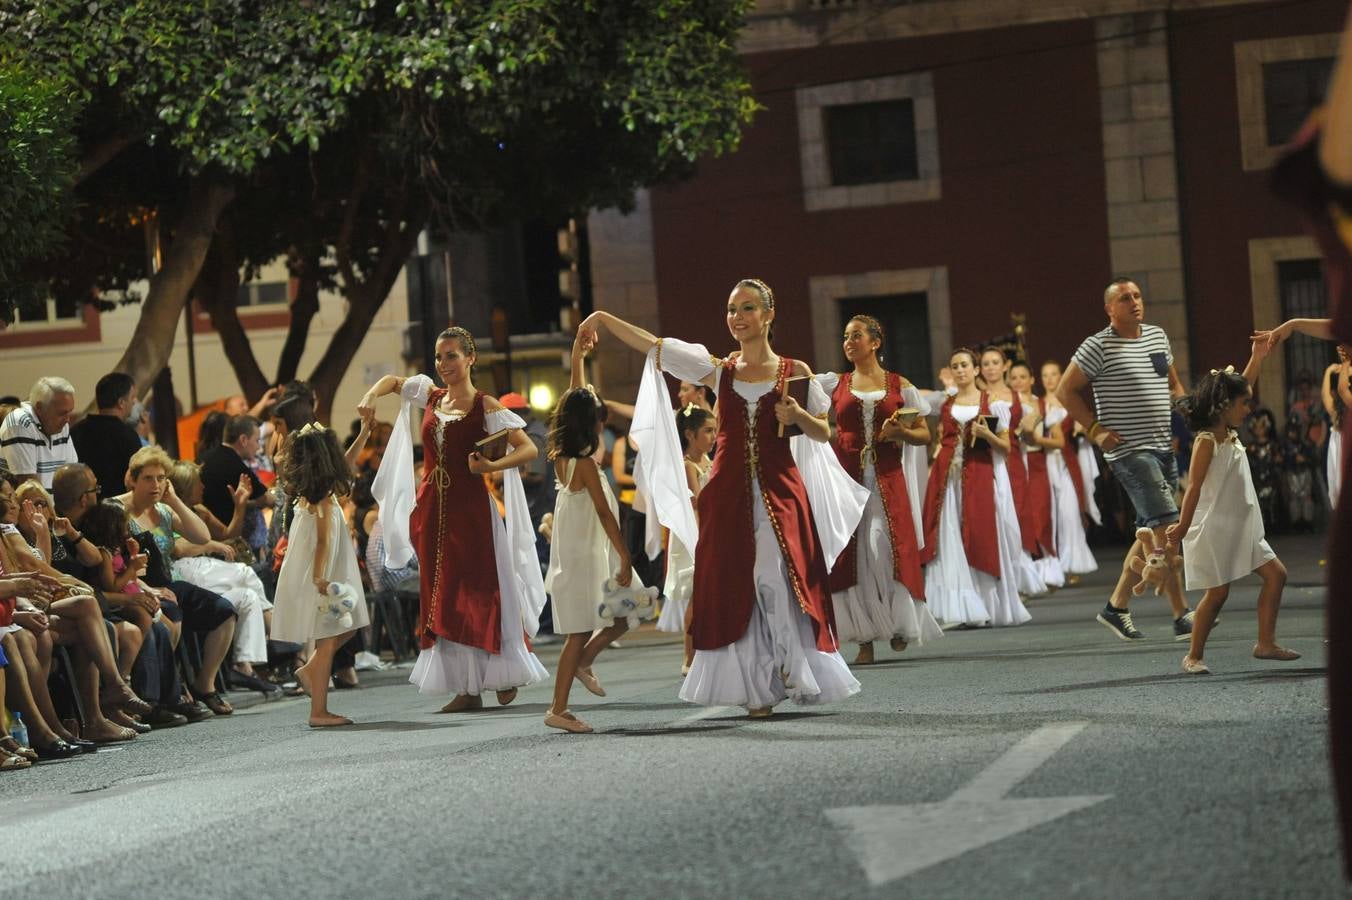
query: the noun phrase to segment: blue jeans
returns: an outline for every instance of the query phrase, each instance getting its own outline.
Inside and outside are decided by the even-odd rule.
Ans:
[[[1174,495],[1178,482],[1177,460],[1171,451],[1145,449],[1131,452],[1109,462],[1112,471],[1130,499],[1136,512],[1136,527],[1155,528],[1173,523],[1180,518]]]

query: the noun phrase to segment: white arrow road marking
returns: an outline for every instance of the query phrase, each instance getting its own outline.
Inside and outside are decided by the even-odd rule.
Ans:
[[[871,884],[875,887],[1109,799],[1110,794],[1032,799],[1005,799],[1005,794],[1055,754],[1089,723],[1079,722],[1043,726],[1018,743],[945,801],[934,803],[846,807],[825,810],[827,816],[843,833],[848,846],[855,852]]]

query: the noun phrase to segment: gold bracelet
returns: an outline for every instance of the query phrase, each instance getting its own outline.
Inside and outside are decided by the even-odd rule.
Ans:
[[[1086,429],[1086,434],[1091,441],[1093,440],[1096,432],[1102,427],[1100,421],[1096,420]]]

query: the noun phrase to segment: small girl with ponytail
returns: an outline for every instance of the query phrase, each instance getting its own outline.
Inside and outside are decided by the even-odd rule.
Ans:
[[[1220,371],[1214,369],[1200,380],[1192,393],[1179,401],[1179,408],[1196,434],[1192,455],[1191,478],[1178,521],[1165,531],[1169,544],[1182,543],[1187,590],[1205,589],[1204,597],[1196,609],[1189,653],[1183,658],[1183,670],[1190,674],[1210,674],[1203,660],[1205,642],[1230,589],[1230,583],[1253,571],[1263,580],[1258,600],[1258,640],[1252,651],[1255,658],[1290,661],[1301,655],[1275,643],[1275,624],[1287,572],[1266,541],[1260,506],[1253,486],[1247,454],[1236,432],[1253,407],[1252,391],[1262,359],[1270,352],[1266,341],[1257,340],[1243,374],[1236,374],[1232,366]]]
[[[693,592],[694,561],[691,550],[683,545],[673,532],[668,549],[667,572],[664,590],[665,600],[655,628],[661,631],[684,634],[684,652],[681,674],[686,676],[693,661],[693,641],[688,631],[691,612],[690,600]],[[698,498],[712,471],[709,455],[718,434],[714,414],[693,402],[675,413],[677,432],[683,452],[686,481],[698,520]]]

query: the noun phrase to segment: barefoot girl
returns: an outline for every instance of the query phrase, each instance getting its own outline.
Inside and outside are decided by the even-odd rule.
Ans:
[[[326,727],[352,724],[350,719],[331,713],[326,706],[334,654],[355,630],[370,623],[356,557],[345,523],[340,499],[350,494],[354,480],[352,469],[332,430],[312,423],[289,436],[279,477],[288,496],[294,499],[295,509],[288,537],[288,546],[278,578],[272,629],[273,639],[302,644],[315,642],[308,662],[296,670],[297,679],[311,695],[310,727]],[[353,605],[347,609],[329,607],[335,601],[334,586],[342,587]]]
[[[1301,655],[1275,644],[1275,624],[1287,572],[1266,541],[1264,527],[1246,453],[1236,431],[1252,408],[1251,387],[1270,345],[1258,339],[1242,376],[1229,367],[1223,371],[1211,370],[1179,404],[1196,434],[1192,458],[1191,479],[1178,520],[1165,531],[1170,544],[1182,543],[1188,590],[1205,589],[1204,597],[1196,609],[1189,652],[1182,661],[1185,673],[1209,674],[1203,658],[1206,639],[1229,594],[1230,583],[1253,571],[1263,580],[1258,600],[1258,639],[1252,654],[1260,659],[1295,660]]]
[[[628,619],[602,618],[597,611],[604,596],[603,585],[609,578],[626,587],[636,578],[627,547],[619,529],[617,501],[592,457],[599,440],[601,402],[592,389],[582,385],[582,361],[591,339],[580,331],[573,348],[571,388],[557,402],[548,436],[549,453],[560,488],[556,497],[549,567],[544,583],[553,603],[554,631],[567,637],[558,662],[552,705],[544,719],[546,726],[574,733],[590,733],[593,728],[567,709],[572,680],[577,677],[594,694],[605,696],[590,667],[598,654],[628,629]]]

